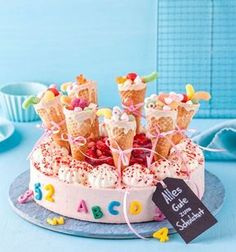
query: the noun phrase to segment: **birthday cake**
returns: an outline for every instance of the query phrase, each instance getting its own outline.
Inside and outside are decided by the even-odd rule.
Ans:
[[[188,136],[190,122],[199,109],[199,101],[211,99],[207,92],[201,91],[196,92],[191,84],[186,85],[186,94],[168,93],[153,94],[149,97],[145,97],[148,82],[155,81],[157,74],[156,72],[146,76],[142,76],[132,73],[116,78],[121,99],[121,107],[105,108],[98,108],[96,81],[87,80],[83,75],[78,76],[74,82],[68,82],[61,85],[61,92],[53,84],[44,92],[35,97],[29,97],[22,106],[26,109],[32,104],[42,121],[43,135],[37,142],[29,156],[30,164],[30,178],[29,189],[33,192],[35,202],[41,206],[63,216],[86,221],[105,223],[131,223],[144,222],[163,219],[164,217],[151,199],[158,183],[161,183],[167,177],[183,179],[200,200],[204,193],[204,157],[200,147],[193,142]]]

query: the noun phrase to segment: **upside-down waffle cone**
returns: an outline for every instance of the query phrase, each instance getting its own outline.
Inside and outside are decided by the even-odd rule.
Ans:
[[[155,135],[158,128],[161,134],[162,133],[170,131],[175,129],[176,117],[176,111],[164,112],[159,112],[161,113],[166,113],[166,116],[165,114],[157,116],[156,117],[155,113],[159,113],[156,110],[153,115],[149,114],[147,117],[147,130],[151,135]],[[154,151],[159,154],[154,154],[154,157],[155,161],[163,158],[167,158],[169,154],[170,150],[172,146],[172,134],[168,134],[167,136],[161,137],[157,140],[157,138],[155,137],[151,137],[151,141],[153,146],[156,145]]]
[[[121,150],[127,150],[132,149],[133,145],[133,140],[136,133],[135,134],[135,129],[130,129],[127,131],[126,132],[125,128],[117,127],[114,125],[110,124],[106,124],[106,128],[107,130],[110,143],[110,146],[114,149],[118,150],[118,145]],[[116,167],[117,169],[119,166],[119,162],[121,162],[121,167],[120,165],[121,171],[125,168],[125,165],[119,159],[120,157],[118,152],[112,151],[113,160]],[[129,154],[128,152],[126,155],[128,159],[128,165],[131,155],[131,150]]]
[[[92,81],[89,82],[84,84],[82,84],[78,85],[78,89],[77,96],[86,100],[90,103],[98,104],[97,103],[97,96],[96,87],[96,83]]]
[[[144,102],[146,91],[146,86],[145,88],[138,90],[120,90],[120,95],[122,100],[122,104],[127,104],[125,103],[129,100],[131,100],[134,106],[141,103],[145,103]],[[138,115],[134,114],[133,114],[135,118],[136,122],[136,132],[137,134],[141,132],[141,123],[142,115],[141,117],[143,106],[138,109],[137,110]],[[130,111],[129,113],[131,113]]]
[[[65,109],[64,108],[65,113],[66,123],[68,134],[70,137],[75,138],[81,136],[87,139],[91,137],[94,138],[98,137],[98,121],[96,115],[91,113],[97,113],[94,111],[89,111],[91,112],[83,111],[79,113],[90,113],[92,114],[85,117],[84,116],[84,120],[78,120],[79,116],[78,112],[73,111],[69,111]],[[87,148],[87,143],[81,146],[77,143],[72,143],[74,142],[70,141],[70,145],[72,157],[77,160],[83,161],[85,158],[84,153],[86,152]],[[75,116],[77,115],[78,117]]]
[[[47,102],[49,103],[42,104],[40,103],[34,106],[35,109],[37,113],[41,119],[45,127],[50,130],[55,126],[51,122],[57,123],[60,129],[57,131],[53,132],[52,138],[58,145],[67,149],[68,150],[70,149],[67,141],[62,140],[62,136],[66,134],[67,132],[66,124],[62,106],[59,100],[59,98],[56,98],[52,101]]]
[[[192,120],[193,116],[197,113],[199,106],[199,104],[179,104],[178,108],[176,109],[178,110],[177,117],[177,125],[179,129],[187,129]],[[184,133],[177,133],[173,135],[172,140],[174,144],[178,144],[183,138],[184,137]]]

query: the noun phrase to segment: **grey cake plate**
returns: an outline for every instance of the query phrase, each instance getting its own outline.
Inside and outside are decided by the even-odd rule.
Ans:
[[[22,218],[36,225],[53,231],[76,236],[96,238],[117,239],[124,239],[137,238],[136,236],[129,228],[126,224],[103,224],[77,220],[65,217],[65,225],[52,226],[46,223],[46,219],[49,217],[55,217],[56,214],[36,204],[33,200],[23,204],[19,204],[17,201],[18,197],[26,191],[29,183],[29,170],[23,173],[16,178],[11,185],[9,191],[9,201],[14,211]],[[206,185],[203,202],[214,216],[219,211],[223,204],[225,196],[225,189],[218,177],[207,171],[205,172],[205,181]],[[154,222],[149,222],[133,224],[132,225],[138,233],[145,237],[151,237],[153,233],[160,228],[164,227],[168,227],[170,233],[174,233],[175,231],[171,225],[167,220],[159,222],[153,221]]]

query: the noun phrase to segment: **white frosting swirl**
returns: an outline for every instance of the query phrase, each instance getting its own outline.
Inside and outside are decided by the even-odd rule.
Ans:
[[[121,91],[134,90],[138,90],[146,88],[146,82],[145,84],[139,76],[138,75],[132,83],[132,80],[128,79],[123,83],[118,85],[118,89]]]
[[[137,164],[135,164],[125,168],[123,171],[123,178],[122,180],[125,185],[132,187],[144,187],[151,186],[153,183],[153,175],[148,168],[141,166],[143,165]]]
[[[46,141],[44,141],[34,150],[30,159],[32,164],[39,170],[46,175],[50,176],[54,176],[57,175],[60,163],[60,162],[68,156],[68,150],[59,146],[51,139],[51,138]]]
[[[58,172],[58,176],[59,180],[60,180],[67,183],[76,183],[85,185],[87,183],[87,179],[88,171],[92,169],[93,167],[87,163],[85,162],[78,161],[73,159],[69,164],[61,164]]]
[[[170,177],[171,175],[170,169],[171,163],[170,161],[162,159],[159,160],[151,164],[150,169],[154,174],[155,182],[161,181],[167,177]]]
[[[115,167],[111,166],[107,164],[104,164],[100,165],[91,170],[88,175],[88,184],[93,188],[115,188],[118,182],[118,173]]]

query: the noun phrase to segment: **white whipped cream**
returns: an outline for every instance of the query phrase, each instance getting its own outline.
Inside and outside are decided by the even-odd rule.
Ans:
[[[139,76],[137,76],[134,81],[133,83],[130,79],[127,79],[124,83],[120,84],[118,84],[118,87],[119,91],[136,90],[140,90],[146,88],[146,82],[145,84]]]
[[[167,177],[170,177],[171,175],[170,169],[171,165],[171,162],[167,160],[161,159],[157,161],[151,164],[153,165],[150,166],[150,170],[154,173],[155,181],[161,181]]]
[[[57,175],[60,163],[64,158],[68,156],[68,150],[59,146],[54,142],[50,139],[48,141],[44,141],[34,150],[30,159],[32,164],[39,170],[43,173],[49,176],[53,176]]]
[[[104,164],[100,165],[91,170],[88,174],[88,184],[93,188],[115,188],[118,182],[118,173],[115,167],[111,166],[107,164]]]
[[[142,166],[138,164],[135,164],[125,168],[123,171],[123,178],[122,180],[125,185],[132,187],[144,187],[151,186],[153,183],[153,175],[148,168]]]

